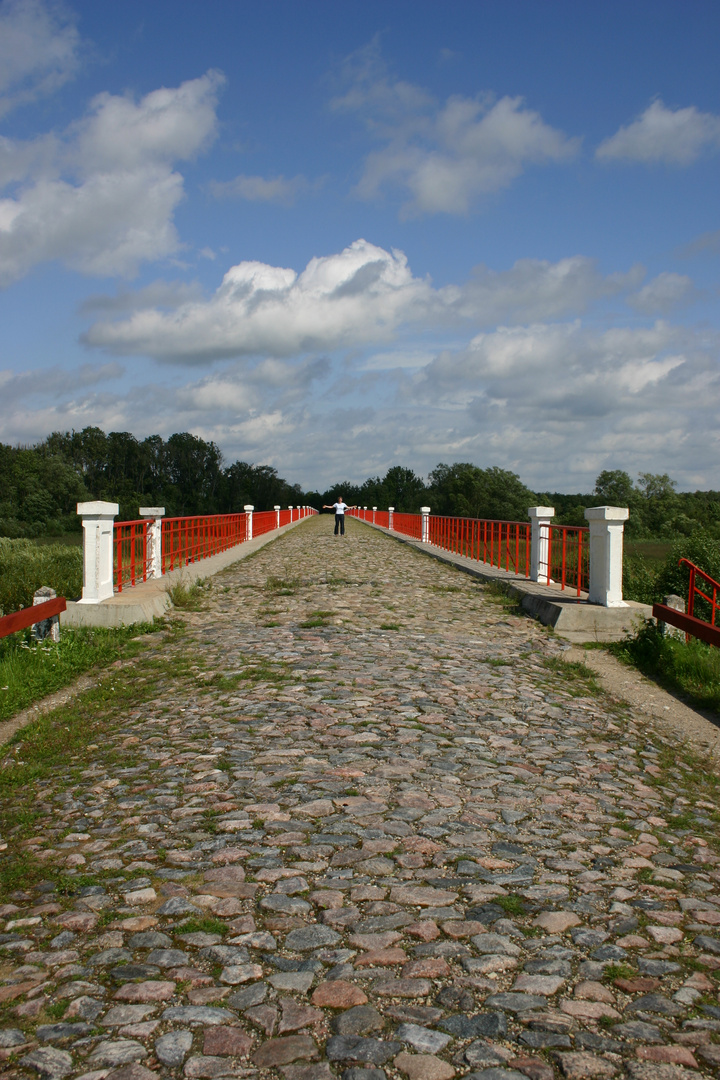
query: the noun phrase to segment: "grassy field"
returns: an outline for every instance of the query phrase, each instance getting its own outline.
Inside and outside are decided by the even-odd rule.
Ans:
[[[34,592],[39,588],[46,585],[55,589],[57,595],[72,599],[79,598],[82,588],[82,547],[60,543],[41,545],[32,540],[0,538],[0,614],[7,614],[32,605]]]
[[[141,645],[144,636],[157,628],[153,625],[144,624],[132,626],[108,629],[88,628],[62,629],[60,643],[31,641],[29,632],[14,634],[0,641],[0,721],[7,720],[18,712],[71,683],[79,676],[94,668],[105,668],[115,661],[133,655]]]
[[[640,556],[650,565],[659,565],[665,562],[673,546],[673,541],[667,540],[631,540],[625,539],[624,550],[629,557]]]
[[[720,649],[695,639],[686,644],[684,640],[662,636],[654,623],[648,623],[632,638],[606,646],[609,650],[620,659],[632,665],[667,689],[680,695],[692,706],[720,714]]]

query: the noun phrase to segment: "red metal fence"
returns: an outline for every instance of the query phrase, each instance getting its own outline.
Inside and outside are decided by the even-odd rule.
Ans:
[[[531,523],[428,515],[428,542],[434,546],[525,577],[530,577],[531,546]],[[578,596],[589,587],[589,529],[551,525],[547,539],[548,566],[542,566],[543,577],[549,568],[549,577],[562,589],[574,589]],[[422,541],[422,515],[393,512],[393,531]],[[388,512],[355,509],[349,513],[362,520],[389,528]]]
[[[0,618],[0,639],[57,615],[66,610],[66,600],[63,596],[11,613]]]
[[[653,604],[653,616],[660,622],[670,623],[685,632],[687,642],[691,635],[720,648],[720,628],[716,623],[718,608],[718,594],[720,590],[720,584],[695,564],[682,557],[677,565],[686,565],[689,569],[688,600],[686,614],[662,604]],[[709,591],[705,592],[698,584],[698,578]],[[698,603],[700,615],[694,614]]]
[[[548,548],[548,563],[551,580],[560,585],[562,590],[574,588],[578,596],[589,588],[589,527],[571,527],[552,525],[549,527]]]
[[[169,518],[162,520],[162,574],[218,554],[249,539],[249,516],[246,512],[235,514]],[[150,570],[148,563],[148,531],[152,519],[142,519],[137,521],[116,522],[114,526],[114,587],[117,592],[146,580]],[[313,508],[296,507],[278,511],[252,512],[252,536],[259,536],[316,513]]]
[[[147,529],[149,523],[147,519],[116,523],[114,529],[114,548],[115,574],[114,579],[116,591],[122,592],[123,587],[131,587],[147,579]]]

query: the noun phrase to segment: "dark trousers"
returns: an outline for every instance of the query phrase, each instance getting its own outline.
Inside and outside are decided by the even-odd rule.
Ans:
[[[335,527],[334,532],[337,536],[339,531],[341,536],[345,534],[345,528],[344,524],[345,518],[344,514],[335,513]]]

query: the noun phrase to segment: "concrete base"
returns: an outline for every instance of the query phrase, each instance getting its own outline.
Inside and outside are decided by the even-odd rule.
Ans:
[[[617,641],[634,632],[642,619],[652,617],[652,607],[627,600],[627,606],[610,608],[588,603],[586,592],[579,595],[562,590],[557,584],[543,585],[521,576],[435,547],[391,531],[383,527],[359,521],[440,561],[453,566],[483,581],[501,583],[507,594],[515,597],[526,612],[554,630],[565,639],[574,643]]]
[[[287,531],[298,526],[303,521],[295,521],[275,530],[233,547],[219,554],[174,570],[157,579],[152,579],[123,591],[97,604],[68,601],[66,611],[60,615],[61,626],[72,627],[114,627],[144,622],[152,622],[154,617],[162,617],[172,605],[169,592],[177,584],[189,585],[198,580],[207,578],[246,558]]]

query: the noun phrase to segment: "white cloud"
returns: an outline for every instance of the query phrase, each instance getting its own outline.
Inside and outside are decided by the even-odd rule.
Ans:
[[[473,98],[454,96],[441,105],[419,88],[389,77],[374,44],[346,66],[351,88],[331,103],[336,110],[354,110],[365,116],[369,132],[386,146],[369,154],[356,193],[363,198],[376,198],[385,187],[401,188],[409,197],[401,209],[404,217],[430,213],[466,214],[483,197],[508,186],[529,166],[568,161],[577,153],[580,143],[547,124],[538,113],[526,107],[522,98],[505,96],[497,100],[490,94]]]
[[[130,98],[101,94],[92,102],[87,116],[70,128],[61,139],[45,138],[28,143],[5,140],[0,145],[0,175],[5,187],[15,182],[16,188],[0,201],[0,284],[7,285],[28,273],[35,265],[53,259],[84,273],[104,275],[133,275],[141,262],[168,256],[180,247],[172,216],[184,193],[182,175],[172,169],[174,162],[191,159],[208,145],[216,133],[215,108],[222,75],[210,72],[177,88],[155,90],[137,102]]]
[[[302,175],[289,179],[282,176],[270,178],[242,174],[227,182],[212,181],[208,187],[215,198],[236,198],[254,202],[267,202],[290,206],[294,203],[298,195],[309,188],[308,182]]]
[[[144,382],[142,361],[131,361],[130,390],[111,391],[87,372],[88,386],[49,384],[45,397],[40,373],[9,403],[0,385],[0,421],[7,440],[29,441],[54,429],[93,424],[143,435],[188,430],[219,443],[227,458],[270,463],[291,480],[322,487],[345,478],[361,480],[399,462],[424,475],[440,461],[462,460],[514,469],[533,489],[589,491],[601,468],[670,473],[682,486],[719,487],[720,337],[661,322],[649,327],[600,330],[576,321],[500,328],[475,336],[465,347],[442,351],[420,369],[363,370],[361,356],[348,366],[328,361],[272,359],[235,362],[175,387]]]
[[[73,76],[77,68],[80,39],[72,14],[60,4],[48,4],[40,0],[5,0],[0,7],[0,116],[19,106],[28,104],[55,91]]]
[[[658,162],[680,166],[689,165],[696,161],[703,151],[720,149],[720,116],[701,112],[694,106],[675,109],[667,108],[660,99],[652,102],[637,119],[602,142],[596,151],[596,157],[603,161],[630,161],[648,164]]]
[[[697,296],[691,277],[670,272],[663,272],[636,293],[628,297],[628,303],[638,311],[646,315],[665,314],[674,308],[690,302]]]
[[[523,259],[507,271],[497,272],[481,266],[466,284],[434,289],[429,281],[414,277],[402,251],[389,252],[360,239],[340,253],[312,259],[302,273],[255,262],[240,263],[227,272],[219,289],[208,301],[190,299],[170,312],[152,309],[144,302],[128,320],[96,322],[84,336],[84,343],[120,354],[146,354],[165,361],[197,363],[247,355],[291,356],[309,352],[384,343],[394,340],[403,327],[473,326],[551,318],[582,313],[592,302],[638,284],[644,272],[640,267],[625,275],[600,276],[593,261],[579,255],[553,263]]]

